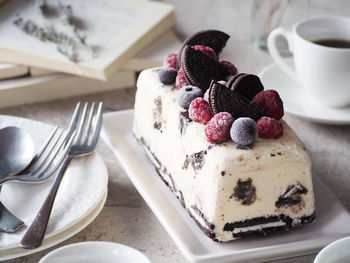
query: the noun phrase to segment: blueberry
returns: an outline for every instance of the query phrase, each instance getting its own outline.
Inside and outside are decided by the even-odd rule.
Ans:
[[[159,72],[159,80],[160,80],[162,84],[166,85],[170,85],[175,83],[175,80],[177,75],[177,71],[175,69],[171,68],[162,68]]]
[[[184,86],[177,92],[176,97],[176,101],[178,104],[180,106],[186,109],[188,109],[193,99],[204,96],[203,95],[203,91],[199,88],[195,86]]]
[[[232,140],[237,144],[243,146],[247,146],[253,144],[257,137],[258,136],[258,132],[257,125],[253,119],[246,117],[243,117],[239,118],[234,121],[230,130],[230,135]]]

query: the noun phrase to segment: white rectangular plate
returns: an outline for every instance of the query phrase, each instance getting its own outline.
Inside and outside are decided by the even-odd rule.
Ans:
[[[162,181],[132,134],[133,110],[121,111],[104,114],[102,137],[112,149],[126,172],[137,189],[163,225],[178,247],[190,262],[261,262],[269,260],[292,257],[314,253],[329,243],[342,237],[350,235],[350,215],[341,204],[317,176],[314,176],[314,184],[316,199],[317,217],[316,221],[300,229],[259,238],[232,241],[227,243],[219,243],[213,241],[203,234],[174,195]]]

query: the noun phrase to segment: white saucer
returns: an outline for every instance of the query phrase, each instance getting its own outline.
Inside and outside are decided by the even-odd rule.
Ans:
[[[53,209],[42,246],[34,250],[27,250],[21,249],[18,244],[27,227],[24,227],[15,233],[1,233],[0,238],[0,260],[10,259],[34,253],[57,244],[67,239],[81,230],[89,224],[97,215],[101,210],[105,201],[106,197],[108,177],[107,169],[101,157],[96,152],[92,155],[75,159],[68,168],[60,186]],[[0,195],[0,199],[10,211],[24,221],[26,225],[30,224],[34,218],[48,192],[53,180],[51,177],[48,181],[38,184],[8,183],[3,186]],[[32,136],[36,149],[38,149],[47,137],[53,128],[52,126],[39,122],[27,119],[10,116],[0,115],[0,128],[7,126],[17,126],[22,128]]]
[[[128,246],[117,243],[109,242],[94,241],[90,242],[82,242],[68,245],[57,249],[51,252],[42,258],[38,263],[64,263],[68,262],[73,263],[85,262],[94,263],[116,263],[114,262],[123,263],[151,263],[149,259],[139,251],[135,249]]]
[[[338,108],[328,108],[312,100],[300,84],[285,74],[276,64],[272,63],[267,66],[258,74],[260,77],[265,89],[274,89],[279,93],[283,101],[285,112],[289,113],[302,118],[315,122],[329,124],[335,124],[339,125],[350,124],[350,107]],[[293,60],[290,58],[286,59],[289,64],[293,65]]]
[[[287,233],[281,233],[265,237],[246,240],[237,240],[225,243],[215,242],[205,236],[186,211],[175,196],[160,178],[155,169],[132,134],[133,110],[128,110],[104,114],[103,121],[102,137],[112,150],[132,182],[186,258],[191,262],[203,263],[208,262],[212,263],[221,262],[254,262],[254,263],[315,253],[324,246],[337,239],[350,235],[350,228],[344,226],[350,225],[350,215],[342,205],[322,182],[314,175],[314,188],[316,200],[317,217],[316,221],[299,229],[294,230]]]
[[[336,241],[328,245],[319,252],[314,261],[314,263],[349,263],[350,261],[350,236]]]

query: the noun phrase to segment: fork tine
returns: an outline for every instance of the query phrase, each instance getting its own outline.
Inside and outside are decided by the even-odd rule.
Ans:
[[[81,110],[81,102],[78,102],[75,108],[74,112],[72,116],[71,121],[68,128],[69,133],[68,136],[71,136],[72,134],[75,130],[79,119],[79,115]]]
[[[47,147],[46,150],[42,154],[36,161],[37,162],[33,162],[33,164],[30,168],[30,170],[37,170],[41,168],[47,160],[55,148],[55,147],[62,137],[64,130],[63,129],[59,129],[59,133],[54,140],[50,143],[50,147]]]
[[[68,138],[72,137],[78,122],[81,109],[81,104],[82,103],[78,102],[73,113],[69,126],[68,130],[65,134],[64,140],[62,138],[61,143],[57,146],[59,139],[62,137],[63,131],[61,133],[51,148],[51,149],[42,160],[40,158],[40,164],[38,160],[36,160],[36,167],[34,171],[32,173],[36,175],[41,176],[49,167],[56,157],[63,145],[67,148]],[[50,155],[50,159],[48,161],[48,159]],[[71,146],[70,144],[69,147]]]
[[[59,159],[55,161],[56,157],[56,156],[50,160],[50,162],[44,170],[37,174],[35,175],[39,178],[43,177],[45,174],[45,177],[49,178],[53,173],[55,173],[58,168],[62,164],[66,157],[68,152],[70,149],[75,137],[76,133],[74,130],[72,134],[65,145],[64,149],[60,152],[57,158]],[[67,139],[63,140],[66,141],[66,140]]]
[[[93,132],[92,133],[92,138],[91,142],[88,147],[89,150],[92,150],[96,145],[99,138],[99,136],[102,124],[102,110],[103,102],[99,102],[99,103],[96,115],[95,115],[97,119],[95,127]]]
[[[76,138],[76,142],[78,145],[81,141],[81,139],[83,132],[84,125],[86,120],[86,116],[87,112],[88,103],[87,101],[84,105],[83,111],[81,116],[79,125],[77,129],[75,130],[77,131]]]
[[[67,143],[69,133],[68,131],[66,132],[62,132],[60,138],[57,139],[57,140],[50,151],[42,162],[42,165],[38,167],[34,172],[33,170],[33,174],[38,174],[40,170],[41,173],[47,169],[55,159],[58,154],[61,150],[63,146]],[[64,137],[63,135],[64,133]]]
[[[34,164],[35,164],[38,159],[41,158],[42,155],[48,146],[58,130],[58,126],[55,126],[47,140],[43,144],[38,152],[32,160],[26,170],[27,170]]]
[[[89,136],[90,131],[91,129],[93,116],[95,108],[96,103],[94,102],[93,102],[91,107],[88,119],[88,124],[87,122],[85,134],[82,141],[82,145],[85,145],[87,143]]]

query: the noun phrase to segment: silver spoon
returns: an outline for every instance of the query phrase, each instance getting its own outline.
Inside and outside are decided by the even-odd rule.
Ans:
[[[34,144],[32,139],[29,135],[19,128],[15,127],[7,127],[0,130],[0,177],[11,175],[18,173],[27,167],[33,158],[34,157],[35,149]],[[0,202],[0,225],[6,226],[6,232],[14,232],[25,223],[19,219],[15,216]],[[2,230],[0,228],[0,233]],[[0,190],[1,192],[1,185]]]

